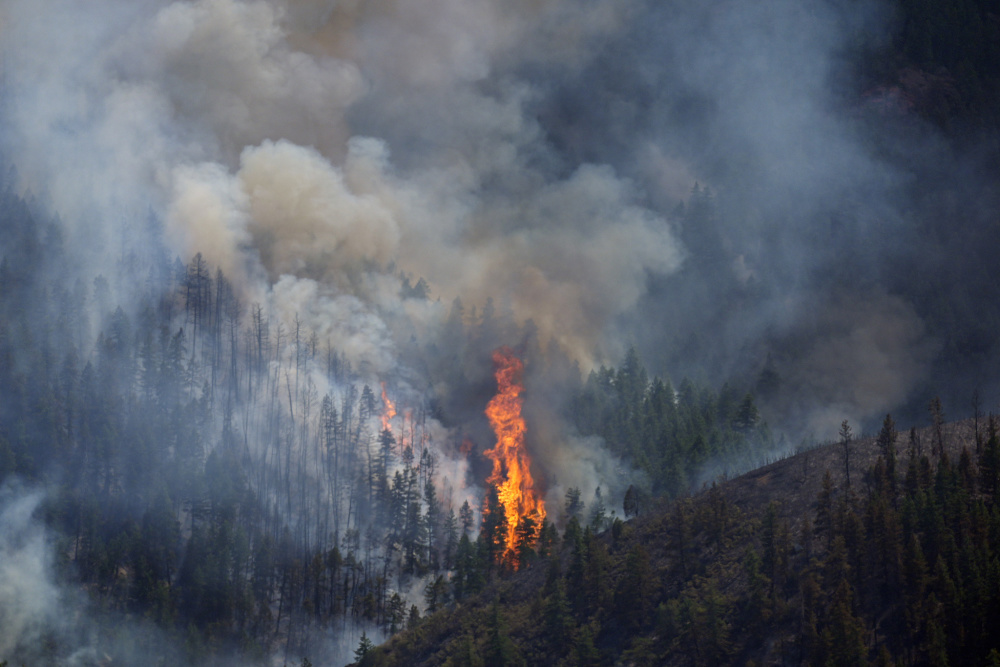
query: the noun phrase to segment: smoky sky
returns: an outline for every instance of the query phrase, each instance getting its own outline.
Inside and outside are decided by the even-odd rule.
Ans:
[[[794,431],[828,429],[844,418],[863,421],[921,399],[945,341],[922,297],[900,283],[905,246],[925,262],[934,255],[910,202],[925,163],[942,164],[934,131],[912,118],[882,117],[865,106],[850,54],[886,43],[896,26],[886,5],[873,1],[720,0],[706,3],[627,0],[407,1],[230,0],[95,2],[9,0],[3,7],[4,143],[23,183],[61,219],[84,267],[94,271],[123,247],[165,247],[185,262],[198,252],[234,280],[245,301],[262,303],[279,320],[295,318],[339,345],[351,361],[379,375],[398,370],[401,348],[411,336],[438,337],[453,298],[481,306],[488,298],[517,322],[532,321],[544,344],[555,341],[585,370],[617,361],[634,344],[655,373],[719,383],[735,378],[749,386],[768,363],[781,379],[780,392],[767,398],[771,418]],[[428,281],[430,301],[400,298],[400,274]],[[116,299],[129,301],[132,280],[114,284]],[[696,184],[712,194],[702,211],[692,191]]]

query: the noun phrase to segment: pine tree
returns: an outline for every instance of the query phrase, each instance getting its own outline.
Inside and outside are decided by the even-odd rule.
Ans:
[[[544,620],[546,640],[549,642],[550,648],[556,655],[562,654],[569,642],[573,625],[571,614],[571,608],[565,592],[565,585],[562,578],[557,576],[552,587],[552,591],[546,600],[543,616]]]
[[[595,645],[595,630],[589,625],[584,625],[579,629],[574,647],[574,652],[577,662],[580,667],[599,667],[603,662],[600,651]]]
[[[508,635],[506,621],[502,615],[498,601],[494,601],[491,607],[489,621],[487,629],[487,643],[485,649],[485,663],[491,667],[513,667],[525,664],[513,642]]]
[[[411,605],[407,621],[407,630],[411,631],[418,626],[421,620],[421,616],[418,607],[415,605]]]
[[[579,517],[582,513],[584,509],[584,504],[581,499],[581,492],[579,488],[572,487],[567,490],[565,497],[565,511],[568,519]]]
[[[491,566],[499,562],[507,548],[507,521],[504,509],[500,502],[497,487],[491,483],[487,491],[486,505],[483,512],[481,529],[478,541],[483,547],[486,562]]]
[[[877,443],[885,460],[886,468],[886,475],[888,479],[890,489],[894,494],[896,486],[896,464],[897,460],[896,451],[896,446],[898,438],[898,434],[895,428],[895,424],[890,414],[887,414],[885,418],[881,429],[877,438]]]
[[[607,518],[606,509],[601,488],[597,487],[594,498],[591,504],[591,509],[588,524],[590,528],[596,532],[602,531],[606,526]]]
[[[637,516],[639,513],[639,506],[638,493],[634,486],[630,484],[625,494],[623,504],[623,511],[626,518]]]
[[[516,543],[514,547],[519,567],[524,567],[528,565],[536,558],[537,554],[534,547],[537,539],[537,528],[535,519],[530,516],[523,516],[515,531],[516,539]]]
[[[363,630],[358,648],[354,652],[355,661],[362,666],[370,664],[370,659],[375,647],[372,641],[367,636]]]
[[[850,461],[851,443],[853,439],[853,435],[852,430],[847,420],[843,420],[839,433],[840,441],[844,454],[844,464],[846,485],[849,489],[851,485],[850,470]]]
[[[615,593],[616,616],[629,630],[636,631],[649,622],[652,603],[656,592],[648,552],[640,545],[634,545],[626,559],[624,576],[621,580]]]
[[[433,614],[447,602],[447,585],[443,575],[439,575],[426,585],[424,591],[424,597],[426,605],[426,614]]]
[[[754,403],[754,398],[752,394],[748,393],[741,402],[734,421],[734,428],[744,437],[748,437],[760,420],[759,412]]]
[[[463,535],[469,535],[475,522],[474,519],[474,513],[467,499],[460,509],[459,516]]]
[[[867,664],[867,649],[865,645],[865,629],[863,621],[854,615],[852,610],[853,592],[850,585],[846,580],[842,580],[838,586],[833,598],[828,627],[823,633],[823,638],[826,645],[826,652],[829,657],[825,664],[834,667],[863,667]]]
[[[944,436],[943,432],[944,416],[942,405],[939,397],[935,397],[929,404],[929,411],[931,416],[932,428],[933,429],[932,456],[941,456],[944,452]]]
[[[464,634],[457,642],[457,647],[453,653],[445,663],[445,667],[485,667],[483,660],[476,649],[473,639],[469,634]]]
[[[453,509],[449,509],[449,514],[445,522],[444,532],[445,534],[445,545],[443,557],[443,566],[447,569],[452,569],[458,544],[458,529],[456,517]]]
[[[983,493],[995,501],[1000,497],[1000,458],[1000,437],[996,418],[990,414],[987,429],[988,437],[982,452],[979,463],[980,473],[980,485]]]
[[[403,623],[405,616],[405,603],[398,593],[394,592],[388,601],[385,614],[385,620],[388,627],[389,634],[393,635],[403,628]]]

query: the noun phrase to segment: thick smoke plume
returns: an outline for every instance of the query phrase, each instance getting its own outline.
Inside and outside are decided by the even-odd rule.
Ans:
[[[862,103],[847,52],[877,47],[890,31],[890,17],[879,2],[718,0],[701,4],[639,0],[517,0],[503,5],[485,0],[351,0],[100,0],[96,2],[7,0],[1,8],[4,150],[18,170],[20,191],[30,191],[59,219],[81,276],[108,274],[112,300],[129,309],[160,289],[167,278],[132,269],[200,258],[229,279],[246,316],[272,323],[276,337],[295,337],[295,352],[270,361],[271,388],[319,395],[344,389],[324,368],[300,362],[307,339],[331,345],[371,387],[382,381],[419,411],[433,402],[438,410],[420,426],[442,454],[457,501],[472,497],[452,426],[465,422],[482,447],[488,444],[481,413],[490,392],[489,350],[501,344],[520,345],[578,364],[579,372],[619,361],[630,344],[661,374],[754,386],[777,429],[830,437],[843,417],[864,423],[902,405],[926,404],[927,381],[951,343],[926,290],[909,281],[913,263],[935,259],[935,276],[954,276],[958,261],[923,233],[926,219],[907,202],[935,165],[963,165],[916,120],[887,118]],[[560,399],[537,392],[533,443],[556,507],[565,488],[614,485],[622,470],[595,441],[569,433],[558,418]],[[476,347],[453,357],[454,325],[472,321],[483,330]],[[982,206],[953,210],[973,227],[987,218],[996,192],[982,188]],[[942,201],[953,201],[954,181],[941,178]],[[557,393],[575,384],[527,380]],[[419,346],[438,350],[436,362],[414,352]],[[514,330],[532,332],[524,341],[503,339]],[[456,386],[478,388],[472,395],[455,396]],[[231,417],[249,423],[254,407]],[[967,168],[964,182],[978,182],[976,169]]]
[[[669,273],[679,265],[681,251],[662,215],[641,205],[641,192],[607,165],[558,165],[532,115],[533,85],[496,71],[539,29],[525,17],[501,19],[489,3],[443,3],[431,20],[408,23],[406,3],[368,3],[355,7],[209,0],[191,3],[107,3],[96,13],[65,2],[41,11],[15,2],[8,10],[12,145],[26,185],[50,196],[55,210],[91,235],[96,225],[108,249],[117,230],[107,222],[150,208],[164,223],[164,238],[185,261],[198,252],[235,279],[248,296],[260,301],[283,276],[312,281],[381,309],[400,308],[397,282],[382,279],[398,271],[428,279],[435,296],[481,304],[492,295],[521,321],[533,319],[545,338],[553,337],[588,363],[621,351],[607,327],[641,298],[648,272]],[[564,47],[582,50],[589,36],[612,31],[616,12],[610,8],[576,17],[580,33]],[[43,34],[60,35],[58,49],[37,48]],[[561,15],[555,2],[524,10]],[[77,27],[63,36],[64,21]],[[385,371],[377,353],[371,361]]]
[[[569,487],[615,499],[627,483],[643,484],[595,438],[582,438],[562,422],[566,397],[589,369],[618,362],[633,344],[656,374],[752,387],[774,429],[792,438],[833,436],[844,417],[865,427],[889,410],[926,406],[935,372],[955,371],[957,397],[989,378],[990,364],[953,361],[967,350],[989,357],[975,314],[1000,299],[938,298],[935,283],[961,284],[988,273],[980,248],[987,247],[998,195],[976,168],[912,116],[885,114],[860,96],[853,52],[878,49],[892,31],[891,15],[878,0],[717,0],[701,3],[643,0],[430,0],[95,0],[6,0],[0,7],[0,141],[24,192],[60,221],[61,238],[82,281],[106,280],[77,343],[85,360],[115,303],[133,317],[171,283],[174,257],[211,277],[218,268],[232,287],[231,311],[215,315],[218,339],[200,342],[196,313],[190,350],[233,351],[215,428],[258,474],[255,490],[285,516],[310,516],[311,506],[333,506],[331,516],[294,525],[304,543],[359,526],[358,509],[339,485],[371,451],[351,451],[331,464],[329,441],[375,442],[378,404],[352,393],[352,385],[386,386],[402,412],[391,427],[400,443],[435,452],[434,478],[444,507],[479,506],[485,470],[465,451],[493,444],[482,411],[494,390],[489,352],[501,345],[517,346],[526,355],[527,442],[555,517]],[[33,507],[22,499],[4,509],[0,655],[38,635],[57,593],[40,572],[9,577],[34,552],[44,570],[43,538],[18,518]],[[938,216],[977,232],[967,246],[941,238]],[[338,410],[345,429],[319,447],[317,434]],[[294,469],[304,482],[298,498],[275,491]],[[186,314],[175,314],[170,336],[189,323]],[[18,588],[20,581],[41,581],[35,595]],[[350,657],[345,633],[334,650]]]
[[[586,368],[618,359],[628,342],[617,326],[647,292],[649,276],[670,274],[680,267],[684,253],[666,216],[649,205],[644,189],[607,162],[569,160],[552,143],[537,118],[546,90],[530,68],[579,71],[594,44],[622,32],[630,3],[590,7],[576,2],[532,2],[502,13],[491,3],[437,3],[433,9],[399,2],[347,3],[199,0],[195,2],[104,2],[99,8],[58,1],[42,11],[32,3],[12,2],[5,7],[6,144],[23,182],[65,222],[67,242],[79,249],[81,270],[95,275],[128,255],[153,264],[157,247],[187,263],[199,252],[211,271],[218,267],[234,285],[239,300],[282,329],[332,346],[372,385],[389,377],[401,392],[449,393],[448,385],[429,387],[402,350],[415,334],[425,343],[445,334],[445,321],[454,298],[496,313],[504,322],[531,323],[543,345],[556,344]],[[582,475],[579,460],[604,460],[599,444],[583,459],[559,452],[574,439],[541,422],[535,447],[544,448],[557,507],[563,479],[587,490],[612,483],[592,466]],[[145,298],[154,287],[123,270],[112,277],[113,300],[125,304]],[[321,394],[334,388],[330,379],[287,358],[284,383],[302,377]],[[432,300],[404,298],[399,277],[427,283]],[[481,416],[479,404],[452,411],[451,421]],[[467,376],[484,378],[482,361],[476,359]],[[479,432],[483,449],[491,435]]]
[[[862,421],[915,398],[926,381],[940,332],[919,322],[930,316],[899,284],[896,244],[913,244],[927,257],[904,200],[919,168],[942,157],[937,143],[871,127],[872,113],[844,97],[854,83],[844,55],[857,48],[876,48],[890,33],[890,14],[878,2],[669,3],[532,0],[501,8],[492,2],[327,2],[316,0],[220,0],[75,3],[10,1],[3,6],[6,143],[23,181],[62,218],[84,268],[100,268],[129,249],[141,255],[162,241],[185,262],[198,252],[233,279],[246,302],[267,304],[275,319],[299,315],[309,328],[342,341],[351,361],[385,374],[399,366],[399,344],[415,331],[433,338],[454,297],[481,307],[487,300],[520,323],[531,319],[543,341],[555,340],[586,368],[619,360],[627,344],[636,343],[657,372],[718,381],[757,374],[768,360],[783,379],[784,394],[804,401],[775,400],[770,413],[791,427],[826,430],[828,409]],[[802,355],[826,380],[805,379],[801,356],[779,352],[835,319]],[[426,279],[433,302],[425,304],[399,298],[400,275]],[[689,196],[696,182],[714,197],[712,212],[698,218]],[[126,303],[134,290],[125,276],[113,296]],[[887,152],[872,140],[873,130],[894,141]],[[883,400],[867,401],[879,385],[893,388]],[[846,307],[855,327],[837,317]]]

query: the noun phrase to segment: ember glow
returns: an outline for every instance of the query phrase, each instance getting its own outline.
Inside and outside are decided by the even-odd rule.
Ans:
[[[391,425],[392,419],[396,416],[397,412],[394,404],[387,395],[385,382],[381,382],[381,394],[384,408],[380,417],[382,430],[391,430]]]
[[[495,375],[498,385],[498,394],[487,404],[486,413],[497,439],[496,447],[483,453],[493,461],[493,471],[487,481],[496,486],[500,502],[504,509],[507,522],[506,550],[503,558],[516,568],[518,564],[516,548],[518,528],[526,517],[532,517],[537,531],[545,516],[544,503],[537,493],[530,469],[530,459],[525,448],[526,425],[521,413],[523,403],[521,379],[524,364],[508,347],[502,347],[493,352],[493,360],[496,367]]]

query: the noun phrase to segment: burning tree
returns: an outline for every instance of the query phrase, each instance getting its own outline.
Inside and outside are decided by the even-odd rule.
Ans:
[[[537,492],[530,470],[530,460],[525,447],[526,424],[520,412],[523,406],[522,387],[523,362],[507,346],[497,349],[493,354],[498,393],[487,405],[486,413],[497,439],[495,447],[484,452],[493,462],[493,470],[487,481],[495,490],[506,521],[501,558],[516,569],[527,549],[534,541],[545,517],[544,503]],[[484,508],[484,514],[488,514],[490,507]]]

